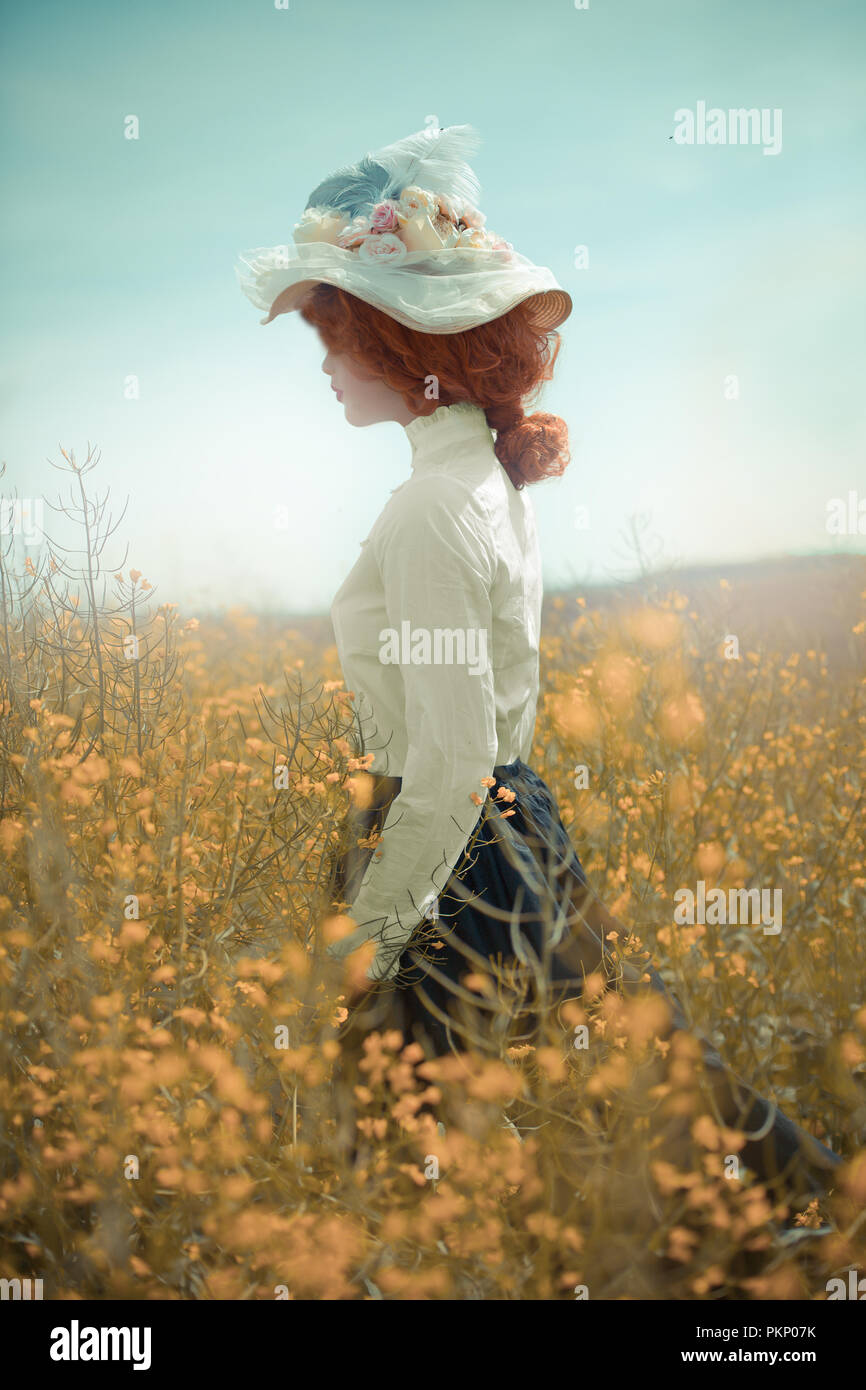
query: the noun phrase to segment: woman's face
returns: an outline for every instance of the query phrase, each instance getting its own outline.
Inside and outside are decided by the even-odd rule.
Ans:
[[[335,354],[327,348],[321,369],[331,378],[331,386],[344,408],[345,417],[348,423],[360,427],[394,419],[404,425],[416,417],[407,407],[402,397],[379,378],[361,375],[359,365],[345,354]]]

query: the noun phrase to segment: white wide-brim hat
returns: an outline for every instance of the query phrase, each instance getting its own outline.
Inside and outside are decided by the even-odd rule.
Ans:
[[[573,301],[548,268],[533,263],[485,227],[485,219],[474,204],[480,186],[465,157],[478,143],[477,133],[467,125],[440,130],[425,129],[334,173],[312,192],[291,244],[245,252],[236,268],[241,288],[254,305],[265,311],[264,324],[300,307],[309,291],[318,283],[331,284],[368,303],[409,328],[428,333],[455,333],[486,323],[524,302],[539,333],[553,330],[569,316]]]

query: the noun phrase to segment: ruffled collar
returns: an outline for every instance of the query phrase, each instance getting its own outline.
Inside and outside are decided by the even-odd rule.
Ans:
[[[470,402],[459,402],[454,404],[440,406],[429,415],[417,417],[404,427],[412,448],[412,470],[434,461],[443,452],[451,449],[459,442],[486,439],[492,446],[493,436],[482,408]]]

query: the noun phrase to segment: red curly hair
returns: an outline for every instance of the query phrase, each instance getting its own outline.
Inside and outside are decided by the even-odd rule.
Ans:
[[[338,288],[320,282],[307,295],[299,312],[319,333],[330,351],[348,356],[373,378],[379,378],[400,395],[414,415],[429,415],[439,406],[468,401],[481,407],[495,436],[495,452],[516,489],[563,472],[569,462],[567,426],[561,418],[542,412],[524,415],[523,400],[536,396],[543,383],[551,378],[561,344],[559,332],[535,329],[529,313],[522,303],[488,323],[454,334],[425,333],[408,328],[376,308]],[[431,377],[438,382],[438,396],[431,401],[424,391]]]

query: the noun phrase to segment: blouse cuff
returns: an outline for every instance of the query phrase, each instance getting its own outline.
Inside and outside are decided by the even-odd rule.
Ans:
[[[438,893],[434,891],[426,896],[421,905],[399,915],[395,912],[365,921],[356,931],[327,947],[327,953],[336,959],[343,959],[371,939],[378,942],[378,949],[366,972],[368,978],[375,981],[382,981],[394,978],[399,970],[400,958],[416,928],[423,921],[438,921]],[[350,906],[349,915],[356,916]]]

